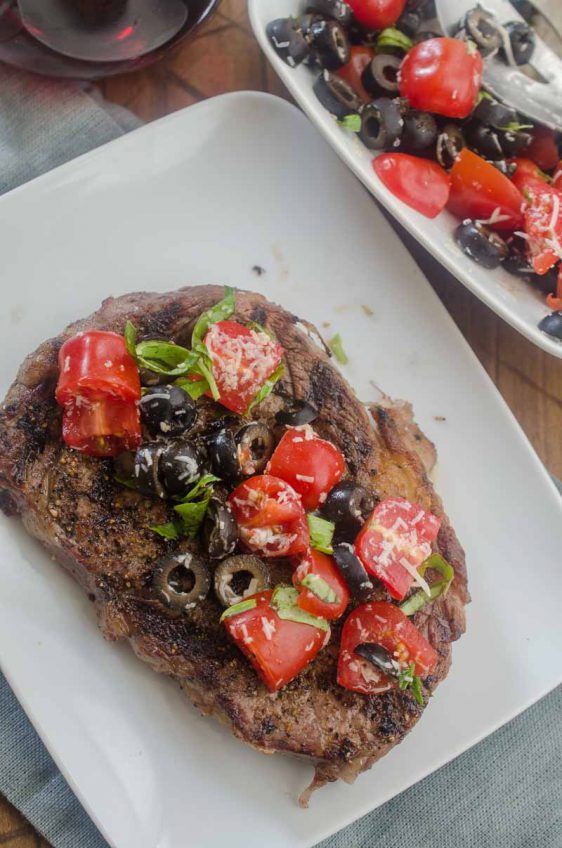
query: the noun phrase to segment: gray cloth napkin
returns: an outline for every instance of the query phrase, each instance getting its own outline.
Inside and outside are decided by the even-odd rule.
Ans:
[[[324,842],[317,848],[562,848],[562,686],[533,707],[468,752],[370,814]],[[102,101],[89,87],[54,82],[0,66],[0,194],[141,124],[129,112]],[[0,790],[55,848],[108,848],[106,843],[76,799],[23,712],[4,677],[0,674]],[[421,267],[445,275],[443,268],[433,269],[429,255],[416,246],[415,255]]]

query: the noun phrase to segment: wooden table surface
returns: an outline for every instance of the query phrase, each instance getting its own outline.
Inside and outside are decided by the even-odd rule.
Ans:
[[[101,82],[100,87],[107,98],[129,108],[145,121],[149,121],[204,99],[232,90],[261,90],[291,99],[266,62],[253,38],[247,15],[245,0],[223,0],[220,11],[199,30],[195,38],[178,48],[158,64],[146,70]],[[434,284],[436,291],[517,418],[540,457],[551,472],[562,478],[562,362],[539,350],[497,317],[459,283]],[[48,848],[48,843],[36,834],[31,826],[0,796],[0,847],[5,848]]]

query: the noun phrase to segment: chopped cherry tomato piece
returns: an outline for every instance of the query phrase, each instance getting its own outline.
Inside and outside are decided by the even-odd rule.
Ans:
[[[399,80],[401,96],[407,98],[411,107],[419,110],[432,112],[454,118],[466,118],[474,107],[481,83],[483,65],[481,55],[472,43],[453,38],[433,38],[419,43],[408,52],[400,68]]]
[[[402,14],[406,4],[406,0],[347,0],[348,4],[353,10],[356,19],[368,29],[381,30],[394,24]]]
[[[326,640],[326,631],[312,625],[281,618],[270,604],[272,595],[272,591],[265,591],[252,597],[257,601],[256,607],[224,618],[224,624],[228,633],[248,659],[270,692],[275,692],[297,675],[316,655]]]
[[[338,683],[348,689],[366,694],[378,694],[396,687],[397,682],[358,654],[354,653],[356,647],[363,643],[371,643],[383,645],[405,670],[413,661],[416,676],[425,677],[433,672],[437,664],[438,654],[410,620],[398,607],[383,601],[378,601],[360,606],[354,609],[346,619],[342,632],[337,678]]]
[[[268,464],[267,472],[289,483],[295,491],[301,495],[304,507],[308,510],[314,510],[324,501],[329,491],[341,478],[345,469],[345,461],[339,450],[332,444],[315,435],[311,427],[306,425],[302,428],[295,428],[287,430],[275,450]]]
[[[378,155],[373,161],[373,166],[377,174],[386,187],[396,196],[405,203],[427,217],[432,218],[436,217],[445,207],[449,198],[450,182],[448,174],[436,163],[426,159],[402,153],[387,153]]]
[[[141,432],[139,412],[136,402],[110,397],[91,399],[83,396],[79,396],[65,405],[63,417],[62,432],[64,442],[70,447],[93,456],[114,456],[124,451],[136,449],[141,441]]]
[[[558,189],[562,189],[562,159],[558,164],[556,169],[552,178],[552,185]]]
[[[562,192],[545,182],[534,177],[528,177],[522,184],[522,192],[527,201],[524,213],[525,225],[525,231],[527,235],[527,249],[535,272],[540,275],[544,274],[562,258]]]
[[[229,495],[228,501],[239,527],[241,540],[247,548],[266,557],[292,556],[309,552],[309,531],[305,512],[300,497],[285,481],[269,475],[259,475],[246,480]]]
[[[436,516],[402,498],[389,498],[377,506],[358,535],[355,544],[356,551],[367,571],[382,581],[394,599],[402,600],[410,589],[414,579],[412,574],[431,553],[431,545],[437,536],[441,522]]]
[[[552,130],[544,126],[536,126],[532,133],[533,139],[529,146],[525,148],[524,152],[526,157],[534,162],[544,171],[549,171],[555,168],[559,161],[559,153],[554,134]]]
[[[513,231],[523,226],[522,199],[519,191],[510,179],[501,174],[499,170],[479,156],[465,148],[458,156],[451,171],[451,190],[447,208],[462,220],[467,218],[488,221],[491,217],[493,222],[488,225],[493,229]]]
[[[249,328],[235,321],[220,321],[210,327],[205,337],[204,342],[212,359],[214,375],[220,395],[220,403],[227,408],[240,414],[245,412],[261,388],[278,367],[283,357],[283,347],[264,332]]]
[[[338,70],[336,73],[348,83],[366,104],[372,101],[372,97],[365,89],[362,83],[361,77],[365,69],[370,63],[374,56],[374,50],[366,46],[352,46],[351,51],[351,58],[349,62]]]
[[[312,550],[307,558],[300,563],[293,575],[293,583],[296,588],[301,588],[297,603],[302,609],[314,615],[331,620],[339,618],[344,612],[349,602],[349,591],[345,581],[332,558],[316,550]],[[310,584],[314,589],[314,580],[319,578],[324,582],[323,590],[327,586],[336,596],[335,600],[323,600],[310,588],[303,586],[303,580],[310,582]],[[317,592],[321,594],[322,590],[318,587]]]
[[[72,337],[63,344],[59,352],[59,378],[55,393],[57,402],[64,405],[79,395],[94,397],[109,395],[124,400],[139,400],[141,396],[139,372],[136,363],[127,350],[124,338],[116,333],[97,330],[91,330]]]
[[[509,164],[513,164],[517,167],[511,178],[511,180],[521,193],[526,183],[529,178],[546,182],[546,176],[536,164],[536,163],[526,158],[516,158],[509,160]]]

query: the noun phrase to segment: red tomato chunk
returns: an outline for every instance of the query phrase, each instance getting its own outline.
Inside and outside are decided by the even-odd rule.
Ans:
[[[454,118],[466,118],[473,109],[481,84],[483,64],[480,54],[473,44],[453,38],[433,38],[419,43],[408,52],[400,69],[399,79],[401,96],[407,98],[412,108],[439,114]]]
[[[332,620],[339,618],[345,611],[349,602],[349,591],[346,583],[332,557],[315,550],[312,550],[307,558],[299,564],[293,575],[293,585],[301,591],[296,603],[304,610],[316,616]],[[314,581],[319,577],[335,595],[335,600],[322,600],[314,590]],[[312,589],[303,584],[303,580],[309,583]]]
[[[399,153],[381,154],[373,160],[373,168],[385,186],[396,196],[405,203],[427,217],[434,218],[445,208],[449,197],[450,187],[450,178],[443,168],[434,162],[407,154]]]
[[[228,499],[228,503],[239,526],[241,540],[247,549],[266,557],[282,557],[307,553],[309,549],[309,531],[305,512],[299,495],[284,481],[270,475],[259,475],[246,480],[231,493]]]
[[[451,190],[448,205],[450,211],[462,220],[469,218],[486,222],[491,219],[489,226],[494,229],[511,231],[522,228],[523,222],[523,200],[520,193],[514,184],[491,164],[466,148],[461,151],[451,170]]]
[[[302,503],[307,510],[314,510],[325,500],[329,491],[341,478],[345,469],[345,462],[341,453],[333,444],[318,437],[308,424],[301,428],[294,428],[287,430],[275,450],[268,465],[268,473],[284,480],[302,497]]]
[[[139,372],[134,360],[127,351],[124,338],[116,333],[96,330],[76,335],[65,342],[59,352],[59,378],[55,393],[57,402],[62,406],[80,394],[91,398],[109,395],[124,400],[140,400],[141,394]]]
[[[430,555],[432,543],[437,536],[441,522],[436,516],[402,498],[389,498],[378,505],[364,525],[355,542],[356,552],[368,572],[378,578],[387,588],[393,598],[402,600],[410,589],[414,580],[414,574],[425,559]]]
[[[264,332],[249,328],[234,321],[222,321],[214,324],[209,328],[204,340],[212,360],[213,372],[220,395],[220,403],[230,410],[240,414],[245,412],[267,380],[276,370],[283,358],[283,347]]]
[[[272,591],[265,591],[253,596],[257,602],[254,608],[230,616],[224,619],[224,624],[230,636],[249,660],[269,690],[275,692],[296,676],[313,659],[329,637],[329,632],[306,623],[297,622],[281,618],[271,606]]]
[[[367,28],[375,30],[381,30],[394,24],[402,14],[406,4],[406,0],[346,0],[353,10],[356,19]]]
[[[337,677],[338,683],[348,689],[366,694],[378,694],[396,687],[396,681],[354,652],[358,645],[364,643],[375,643],[383,646],[405,670],[413,661],[416,676],[425,677],[433,672],[437,664],[438,654],[405,614],[396,606],[383,601],[378,601],[360,606],[354,609],[346,619],[342,632]]]

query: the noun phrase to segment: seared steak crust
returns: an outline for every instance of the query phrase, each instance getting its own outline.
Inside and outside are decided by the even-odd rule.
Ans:
[[[169,519],[169,505],[124,488],[114,481],[110,461],[90,458],[65,448],[60,435],[60,412],[53,396],[58,375],[57,354],[64,341],[78,331],[96,327],[122,333],[127,318],[133,321],[143,336],[159,335],[185,342],[194,318],[222,297],[224,289],[214,286],[184,288],[168,294],[137,293],[105,301],[97,313],[68,327],[61,335],[42,344],[22,365],[0,411],[0,505],[8,514],[19,513],[27,529],[69,570],[95,601],[101,628],[109,639],[127,638],[138,656],[158,671],[173,675],[200,709],[225,721],[237,736],[264,751],[286,751],[311,757],[318,765],[315,786],[339,776],[350,779],[396,745],[415,724],[423,710],[406,690],[368,696],[347,691],[336,684],[336,666],[341,622],[333,627],[330,643],[305,671],[278,693],[269,694],[248,663],[228,639],[219,620],[221,608],[212,596],[191,612],[175,618],[147,591],[155,561],[178,543],[163,540],[147,528]],[[413,423],[409,405],[386,402],[366,409],[298,319],[255,293],[236,292],[237,318],[257,321],[274,332],[286,351],[286,374],[277,392],[269,397],[255,413],[274,426],[274,414],[284,403],[282,394],[312,400],[321,411],[314,430],[337,445],[345,456],[349,475],[371,488],[380,499],[397,494],[420,504],[443,518],[436,548],[455,567],[456,577],[449,594],[418,612],[414,620],[441,657],[435,673],[424,681],[426,699],[448,672],[452,643],[464,631],[464,605],[469,600],[463,552],[427,476],[435,452]],[[277,580],[289,581],[290,569],[280,561],[272,565]]]

